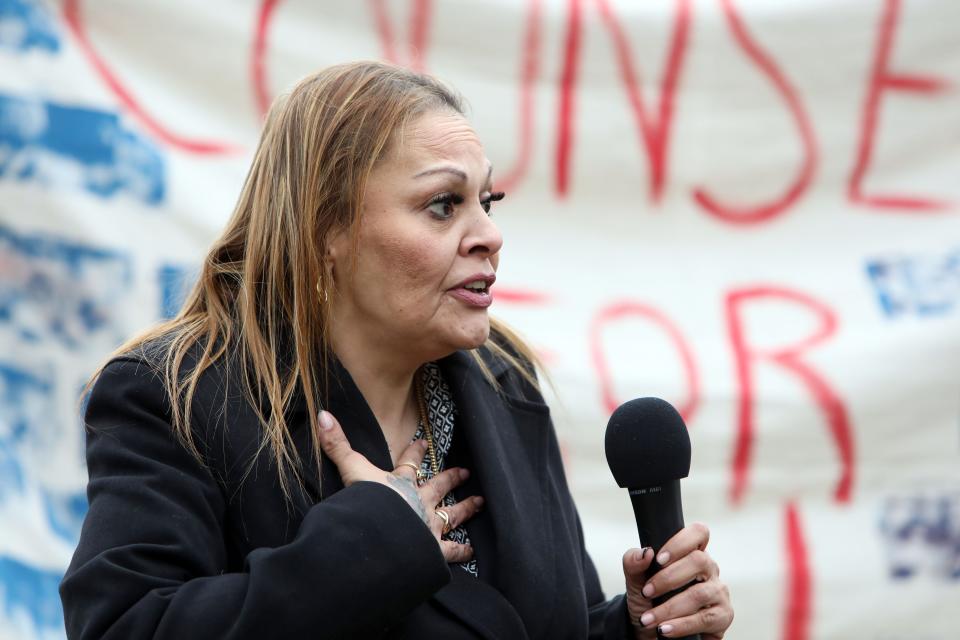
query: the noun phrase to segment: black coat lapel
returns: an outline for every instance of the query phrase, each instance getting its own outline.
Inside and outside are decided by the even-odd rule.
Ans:
[[[392,463],[387,444],[382,431],[368,404],[348,372],[334,358],[329,363],[329,392],[321,406],[330,412],[339,422],[352,448],[363,455],[372,463],[385,470],[392,470]],[[294,430],[292,436],[302,462],[302,480],[308,491],[311,503],[330,496],[343,488],[342,480],[334,463],[321,453],[321,475],[318,475],[313,453],[313,447],[305,399],[301,396],[293,403],[290,423]]]
[[[472,472],[479,482],[488,517],[492,519],[494,543],[488,558],[477,557],[479,562],[493,562],[492,581],[522,617],[530,637],[538,637],[550,616],[556,556],[550,522],[544,506],[549,497],[542,486],[550,416],[545,407],[498,393],[483,376],[468,354],[459,352],[440,362],[456,404],[458,413],[455,437],[465,437],[473,463]],[[505,373],[505,366],[493,368],[494,375]]]

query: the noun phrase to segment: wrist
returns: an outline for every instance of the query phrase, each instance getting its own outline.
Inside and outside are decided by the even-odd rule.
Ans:
[[[399,477],[393,474],[387,474],[386,485],[396,491],[421,519],[425,524],[429,523],[428,516],[417,491],[414,482],[406,478]]]

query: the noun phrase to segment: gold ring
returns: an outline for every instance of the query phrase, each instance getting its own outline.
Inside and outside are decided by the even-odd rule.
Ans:
[[[420,467],[414,463],[409,461],[405,461],[399,463],[396,468],[403,466],[407,466],[414,470],[419,476],[420,471]]]
[[[448,533],[451,529],[449,514],[445,511],[441,509],[436,509],[435,513],[444,523],[442,531],[444,535]]]

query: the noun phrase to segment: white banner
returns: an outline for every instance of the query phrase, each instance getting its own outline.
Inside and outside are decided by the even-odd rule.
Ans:
[[[231,213],[269,101],[304,75],[325,65],[360,58],[382,58],[436,74],[463,93],[506,198],[494,212],[505,238],[494,310],[540,350],[554,382],[551,402],[590,551],[609,594],[621,591],[620,555],[638,542],[627,495],[613,483],[602,454],[603,429],[614,406],[636,396],[661,395],[681,409],[693,440],[693,465],[683,485],[686,519],[705,521],[737,614],[728,638],[953,640],[960,631],[960,312],[960,4],[954,0],[646,0],[162,1],[0,0],[0,638],[63,637],[58,588],[86,510],[83,435],[76,406],[80,389],[96,366],[123,338],[175,310],[207,246]]]

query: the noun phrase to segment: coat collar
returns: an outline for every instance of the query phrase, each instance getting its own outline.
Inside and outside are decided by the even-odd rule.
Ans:
[[[336,417],[353,449],[364,455],[370,462],[385,470],[392,470],[392,465],[388,446],[375,416],[350,374],[335,357],[328,360],[329,388],[322,406]],[[293,427],[293,439],[303,463],[303,482],[314,501],[328,497],[344,487],[334,464],[321,455],[321,474],[316,473],[305,398],[301,395],[292,403],[289,422]],[[439,361],[446,382],[453,392],[458,411],[463,412],[459,398],[464,397],[468,405],[478,393],[488,402],[498,402],[496,392],[483,376],[470,353],[459,351]],[[509,369],[510,364],[483,348],[479,354],[495,379],[501,379]],[[476,431],[458,424],[457,432]],[[457,394],[456,389],[465,390],[469,388],[469,393]],[[470,446],[475,452],[475,444],[471,439]]]

